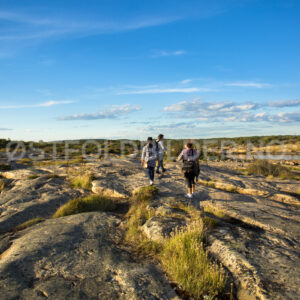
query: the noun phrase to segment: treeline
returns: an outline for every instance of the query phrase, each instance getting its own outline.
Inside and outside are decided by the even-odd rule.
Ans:
[[[86,154],[93,154],[106,153],[119,155],[120,154],[127,155],[135,152],[141,149],[145,142],[137,140],[114,140],[96,139],[94,140],[72,140],[48,142],[38,141],[40,142],[31,142],[29,141],[20,143],[24,150],[32,152],[43,152],[52,156],[55,152],[55,155],[60,156],[65,155],[67,146],[70,157],[82,154],[83,149]],[[200,139],[193,139],[193,141],[197,147],[203,147],[204,145],[208,148],[212,147],[215,150],[221,148],[221,145],[226,145],[245,146],[250,143],[254,146],[266,146],[272,143],[272,145],[281,144],[295,144],[300,143],[300,135],[278,135],[276,136],[256,136],[246,137],[224,138]],[[183,147],[185,140],[183,139],[166,139],[165,143],[168,147],[170,151],[170,154],[175,156],[179,154]],[[0,150],[4,152],[7,145],[12,141],[5,139],[0,139]],[[11,149],[15,148],[17,144],[17,140],[12,142]],[[18,151],[22,150],[20,147]]]

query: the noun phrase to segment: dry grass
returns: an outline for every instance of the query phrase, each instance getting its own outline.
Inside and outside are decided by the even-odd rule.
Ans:
[[[34,179],[39,178],[39,175],[31,175],[26,178],[31,180]]]
[[[43,221],[44,221],[44,219],[39,217],[35,218],[34,218],[27,221],[22,224],[21,224],[17,226],[12,230],[15,232],[20,231],[32,226]]]
[[[235,186],[230,184],[226,184],[220,183],[210,180],[211,181],[202,180],[198,180],[198,184],[199,183],[205,186],[222,190],[227,192],[234,193],[238,193],[238,187]]]
[[[300,179],[298,175],[297,175],[288,168],[280,165],[276,165],[266,160],[257,160],[247,166],[246,171],[249,174],[253,174],[263,176],[268,176],[275,177],[283,179],[294,179],[298,180]]]
[[[127,228],[125,236],[125,241],[136,246],[140,250],[144,249],[142,245],[143,242],[147,241],[146,237],[142,233],[139,228],[149,219],[155,215],[154,210],[148,209],[149,202],[158,192],[157,188],[153,186],[147,186],[139,189],[134,192],[131,198],[132,204],[126,216],[127,220],[126,228]]]
[[[206,294],[209,298],[207,299],[213,299],[224,294],[227,279],[225,274],[221,267],[211,261],[204,249],[203,242],[203,233],[204,231],[203,222],[200,220],[185,230],[174,234],[168,239],[164,240],[159,258],[164,269],[172,279],[176,281],[181,288],[190,296],[196,299],[201,299]]]
[[[204,212],[208,213],[215,216],[216,217],[220,219],[226,220],[230,220],[230,218],[226,213],[226,212],[222,210],[215,207],[207,206],[204,207]]]
[[[116,208],[116,204],[114,200],[110,198],[99,195],[92,195],[84,198],[79,198],[73,199],[68,202],[64,205],[59,208],[53,216],[53,218],[57,218],[61,217],[80,213],[84,212],[97,211],[112,211]]]
[[[134,191],[131,199],[135,202],[149,202],[154,196],[158,194],[158,189],[154,186],[144,186],[146,187],[142,187]]]
[[[6,186],[6,181],[5,180],[0,178],[0,194],[3,190],[4,192],[5,184]]]
[[[18,164],[31,165],[33,164],[33,160],[29,158],[22,158],[24,159],[20,159],[16,162],[18,162]]]
[[[83,173],[85,174],[76,175],[75,177],[71,177],[70,180],[71,187],[76,188],[90,189],[89,190],[92,188],[92,182],[94,178],[94,175],[90,173]]]
[[[203,246],[203,239],[204,233],[207,228],[212,228],[218,224],[214,219],[207,217],[201,218],[201,212],[190,206],[186,206],[178,202],[172,206],[188,213],[190,225],[182,231],[175,232],[171,237],[159,242],[149,240],[141,231],[141,227],[147,220],[155,215],[154,211],[150,209],[148,205],[153,196],[157,194],[157,190],[152,187],[146,187],[137,191],[133,196],[132,206],[127,214],[127,229],[125,237],[125,241],[133,245],[138,253],[144,256],[149,256],[154,257],[161,262],[163,268],[172,280],[173,280],[191,297],[195,299],[201,299],[205,294],[211,299],[224,294],[227,279],[222,268],[210,260]]]

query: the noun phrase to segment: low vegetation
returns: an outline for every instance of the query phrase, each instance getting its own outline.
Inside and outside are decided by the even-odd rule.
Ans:
[[[155,215],[155,211],[149,208],[149,201],[159,192],[154,186],[148,186],[138,190],[133,194],[131,207],[127,214],[127,228],[125,237],[125,241],[134,246],[137,252],[141,255],[154,257],[159,261],[166,272],[181,288],[188,295],[196,299],[201,299],[205,295],[211,299],[224,294],[226,282],[227,279],[222,268],[210,260],[203,246],[203,239],[206,229],[217,226],[217,221],[209,217],[202,217],[201,212],[190,206],[186,206],[180,203],[176,203],[172,207],[186,212],[188,216],[189,226],[183,230],[173,233],[170,238],[166,238],[160,242],[150,240],[141,232],[141,226],[149,219]]]
[[[57,210],[53,216],[53,218],[57,218],[61,217],[80,213],[84,212],[99,211],[112,211],[116,208],[116,204],[114,200],[110,198],[102,196],[103,195],[91,195],[86,197],[73,199],[68,202]]]
[[[92,181],[94,178],[93,174],[89,173],[85,173],[83,174],[77,175],[73,177],[70,178],[70,182],[72,187],[76,188],[91,189],[92,187]]]
[[[44,219],[39,217],[35,218],[34,218],[27,221],[15,227],[13,230],[15,232],[23,230],[36,224],[44,221]]]
[[[18,160],[18,164],[28,165],[32,165],[33,164],[33,160],[29,158],[25,158]]]
[[[257,160],[247,166],[246,171],[249,174],[253,174],[263,176],[268,176],[275,177],[283,179],[300,179],[298,175],[297,175],[288,168],[280,165],[274,164],[266,160]]]
[[[37,175],[31,175],[26,178],[28,179],[35,179],[40,177]]]
[[[149,202],[158,192],[157,188],[153,186],[147,186],[139,189],[134,192],[131,199],[132,204],[126,216],[127,218],[127,229],[125,237],[126,242],[133,244],[140,250],[145,251],[144,246],[147,246],[148,249],[151,244],[143,244],[143,243],[147,242],[147,239],[140,230],[140,226],[141,226],[149,219],[155,215],[155,212],[152,210],[147,208]]]
[[[4,192],[5,184],[6,186],[6,181],[5,180],[0,178],[0,194],[3,190]]]
[[[211,181],[202,180],[198,180],[198,184],[199,183],[205,186],[218,189],[223,190],[227,192],[234,193],[238,193],[238,187],[235,186],[231,184],[226,184],[226,185],[221,183],[221,184],[217,182],[210,180]]]
[[[185,231],[177,232],[163,242],[162,250],[159,256],[162,265],[171,278],[177,282],[183,290],[187,292],[192,297],[196,299],[200,299],[205,295],[209,297],[208,299],[213,299],[224,293],[227,279],[225,274],[221,267],[214,263],[210,260],[207,253],[204,249],[203,242],[203,237],[204,229],[203,224],[200,219],[198,222],[190,226]]]
[[[205,212],[214,216],[218,218],[218,219],[222,219],[229,222],[230,218],[226,213],[226,212],[218,208],[210,206],[205,206],[204,208],[204,212]]]

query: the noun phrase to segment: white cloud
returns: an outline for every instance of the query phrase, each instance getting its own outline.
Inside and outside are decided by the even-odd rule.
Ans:
[[[223,84],[226,86],[239,87],[244,87],[257,88],[261,88],[270,87],[273,85],[266,83],[252,82],[242,81],[238,81],[236,82],[227,83]]]
[[[292,100],[284,100],[269,102],[268,105],[272,107],[293,107],[300,106],[300,99],[296,99]]]
[[[186,51],[182,50],[169,51],[163,50],[159,50],[161,51],[154,51],[154,54],[151,56],[155,58],[161,57],[178,56],[180,56],[186,54]]]
[[[22,41],[27,40],[40,40],[49,38],[75,34],[80,36],[84,36],[94,34],[100,34],[111,33],[134,30],[150,27],[158,26],[174,22],[181,19],[181,17],[175,16],[140,16],[133,19],[122,21],[117,20],[101,21],[95,21],[87,19],[83,17],[73,18],[67,17],[63,19],[49,16],[45,17],[14,12],[6,11],[0,11],[0,20],[8,21],[6,28],[6,33],[0,35],[0,41],[14,41],[18,40]],[[180,55],[180,51],[175,51],[174,55]]]
[[[173,114],[173,117],[182,118],[189,118],[200,121],[215,122],[225,121],[226,122],[253,122],[257,121],[276,122],[300,122],[300,113],[288,112],[269,113],[260,111],[255,113],[252,112],[263,108],[270,108],[270,103],[260,104],[252,102],[239,103],[227,102],[205,102],[198,98],[191,101],[185,101],[173,104],[164,108],[165,111]],[[288,101],[285,102],[288,108],[292,103]],[[283,105],[282,101],[279,105]],[[293,106],[297,103],[293,102]]]
[[[143,89],[139,89],[131,90],[121,91],[116,94],[120,95],[124,95],[141,94],[153,94],[172,93],[186,93],[205,92],[209,92],[213,90],[208,88],[188,87],[190,88],[157,88]]]
[[[123,104],[125,105],[114,105],[110,106],[107,110],[101,111],[103,112],[94,113],[76,114],[68,116],[61,117],[58,119],[64,121],[77,120],[88,120],[109,119],[117,119],[132,112],[138,111],[141,110],[141,107],[128,104]]]
[[[182,84],[187,84],[193,81],[191,80],[193,79],[185,79],[180,82]]]
[[[26,104],[14,105],[0,106],[0,109],[13,109],[30,108],[45,107],[49,107],[57,105],[70,104],[74,103],[76,101],[68,100],[63,100],[59,101],[53,100],[51,100],[46,102],[35,104]]]

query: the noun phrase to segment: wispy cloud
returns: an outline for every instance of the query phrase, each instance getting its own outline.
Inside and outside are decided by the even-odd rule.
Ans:
[[[199,121],[212,122],[218,122],[222,121],[227,122],[253,122],[257,121],[278,122],[300,122],[300,114],[293,112],[286,112],[268,113],[264,111],[256,111],[264,108],[277,107],[287,107],[299,105],[296,101],[292,102],[288,100],[277,102],[273,102],[262,104],[251,102],[238,103],[230,102],[205,102],[198,98],[189,101],[185,101],[173,104],[164,108],[164,111],[171,113],[178,118],[184,118],[188,117]]]
[[[61,117],[58,119],[64,121],[79,120],[88,120],[109,119],[117,119],[132,112],[138,111],[141,110],[141,106],[136,106],[129,104],[125,104],[123,105],[114,105],[108,108],[108,109],[98,113],[94,113],[76,114],[68,116]]]
[[[98,34],[104,34],[141,29],[143,28],[159,26],[177,21],[182,18],[178,16],[140,16],[135,18],[122,21],[117,20],[101,21],[95,21],[81,17],[76,18],[72,17],[60,18],[48,16],[47,17],[43,17],[21,13],[6,11],[0,11],[0,21],[10,21],[6,26],[6,33],[0,34],[0,41],[14,41],[18,40],[22,41],[27,40],[38,40],[75,34],[79,36]]]
[[[192,79],[185,79],[180,82],[182,84],[188,84],[192,82]]]
[[[155,50],[153,55],[151,55],[151,57],[156,58],[162,57],[179,56],[186,54],[186,51],[182,50],[169,51],[163,50]]]
[[[226,83],[224,84],[225,86],[240,87],[259,88],[271,87],[272,85],[268,83],[253,82],[245,81],[237,81],[235,82]]]
[[[186,93],[205,92],[210,92],[214,90],[207,88],[190,87],[188,88],[159,88],[141,89],[129,90],[121,91],[116,94],[120,95],[124,95],[143,94],[154,94],[173,93]]]
[[[271,102],[268,103],[269,106],[274,107],[293,107],[300,106],[300,99],[295,99],[293,100],[283,100]]]
[[[46,107],[51,107],[56,105],[71,104],[75,102],[76,101],[68,100],[63,100],[59,101],[53,100],[51,100],[49,101],[36,104],[26,104],[14,105],[0,106],[0,109],[16,109],[29,108]]]

